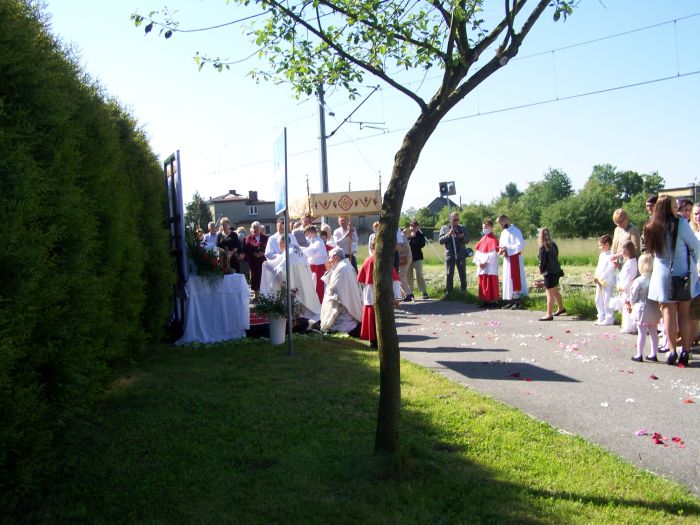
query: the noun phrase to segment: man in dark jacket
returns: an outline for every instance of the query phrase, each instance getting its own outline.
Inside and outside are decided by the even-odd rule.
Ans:
[[[429,299],[423,273],[423,256],[422,249],[426,243],[425,236],[419,227],[418,223],[415,219],[410,222],[410,227],[406,236],[410,246],[412,257],[412,262],[409,266],[408,271],[408,281],[411,290],[414,290],[414,272],[419,291],[423,294],[423,299]]]
[[[466,231],[463,226],[459,224],[459,214],[453,211],[450,215],[450,223],[442,227],[440,231],[439,240],[440,244],[445,245],[446,285],[446,293],[448,294],[452,291],[455,265],[457,266],[460,280],[461,290],[466,292],[467,286],[467,282],[465,265],[466,261],[466,249],[465,245],[467,241]]]

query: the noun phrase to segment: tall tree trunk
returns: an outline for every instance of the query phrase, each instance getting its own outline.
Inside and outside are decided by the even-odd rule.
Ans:
[[[393,308],[393,293],[392,270],[396,245],[396,235],[404,197],[408,182],[424,146],[440,120],[434,111],[430,113],[424,112],[405,136],[401,147],[396,155],[391,178],[384,196],[380,218],[380,224],[376,239],[374,279],[375,293],[375,313],[377,326],[380,367],[380,391],[375,442],[375,453],[392,453],[397,450],[399,441],[399,424],[401,391],[400,384],[400,353]]]

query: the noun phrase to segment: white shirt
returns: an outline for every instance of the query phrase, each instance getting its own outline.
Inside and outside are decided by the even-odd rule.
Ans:
[[[275,259],[283,254],[283,250],[281,249],[279,241],[282,236],[280,233],[276,233],[269,237],[268,240],[265,251],[265,255],[266,259],[271,260]],[[296,240],[293,235],[289,235],[288,238],[290,243],[290,247],[297,244]]]
[[[347,230],[342,230],[344,228],[340,227],[333,231],[333,238],[335,242],[335,245],[341,248],[345,251],[346,255],[356,255],[358,250],[358,246],[359,240],[356,229],[352,231],[352,243],[350,252],[348,252],[349,242],[349,235]]]
[[[522,233],[517,227],[511,224],[508,228],[504,229],[501,233],[499,241],[499,247],[506,248],[507,256],[511,256],[522,252],[525,246],[525,242]]]
[[[204,249],[208,251],[215,251],[217,248],[217,232],[212,233],[210,232],[204,235]]]
[[[316,236],[310,240],[308,247],[302,247],[301,249],[304,255],[307,257],[309,264],[314,265],[324,264],[328,259],[328,252],[323,241],[320,237]]]

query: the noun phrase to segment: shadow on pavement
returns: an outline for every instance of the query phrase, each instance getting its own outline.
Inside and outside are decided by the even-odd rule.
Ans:
[[[452,347],[441,346],[432,348],[420,347],[402,348],[400,351],[420,353],[464,353],[487,352],[509,352],[510,350],[502,348],[493,349],[495,348],[463,347],[460,346]],[[437,339],[426,336],[413,336],[399,335],[399,344],[426,339]]]
[[[473,362],[469,363],[450,361],[438,361],[439,364],[456,372],[466,377],[476,379],[505,380],[545,381],[568,382],[580,382],[570,377],[527,363],[511,363],[499,362],[495,363]]]

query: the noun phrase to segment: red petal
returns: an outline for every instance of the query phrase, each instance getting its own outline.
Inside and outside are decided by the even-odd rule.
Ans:
[[[684,398],[683,403],[687,404],[691,404],[695,403],[692,399],[688,398],[689,399],[685,399]]]
[[[528,382],[532,382],[534,380],[531,378],[526,378],[527,383]]]
[[[648,377],[652,380],[656,380],[660,379],[656,376],[652,374],[653,375],[651,375]]]

